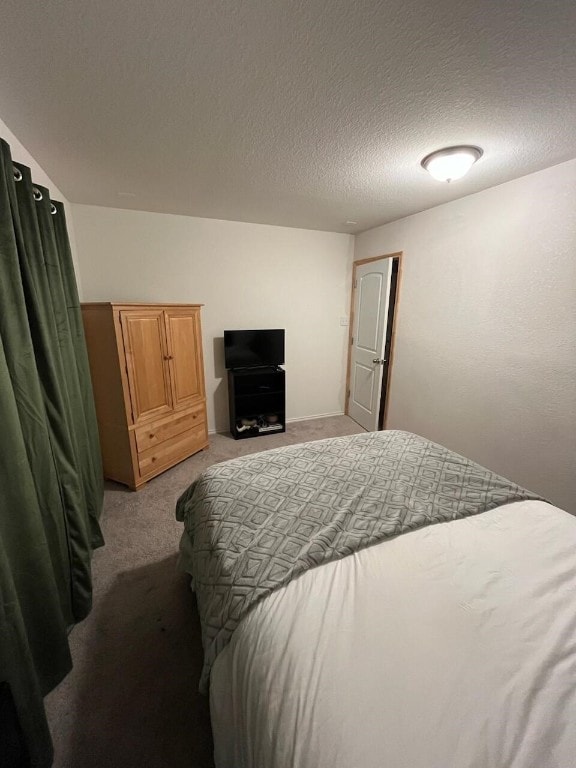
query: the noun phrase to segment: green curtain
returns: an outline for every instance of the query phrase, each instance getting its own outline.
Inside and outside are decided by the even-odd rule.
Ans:
[[[0,171],[0,504],[0,681],[8,682],[24,736],[31,766],[50,766],[52,751],[41,698],[67,674],[71,665],[67,636],[70,626],[86,616],[91,607],[91,553],[103,541],[98,523],[103,493],[101,463],[93,399],[75,281],[62,204],[51,202],[48,190],[33,185],[28,167],[12,163],[9,146],[1,140]]]

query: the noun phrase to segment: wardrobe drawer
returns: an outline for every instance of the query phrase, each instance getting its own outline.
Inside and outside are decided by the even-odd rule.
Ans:
[[[205,404],[202,402],[183,413],[179,413],[163,419],[157,420],[146,426],[136,427],[135,432],[137,451],[140,453],[150,448],[160,444],[179,434],[183,433],[205,422]]]
[[[208,442],[206,424],[202,423],[192,429],[175,436],[138,454],[139,475],[143,478],[156,475],[162,470],[175,464],[207,446]]]

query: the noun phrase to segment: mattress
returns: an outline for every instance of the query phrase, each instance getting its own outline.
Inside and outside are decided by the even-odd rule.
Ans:
[[[475,516],[422,528],[307,571],[260,602],[239,622],[228,644],[218,655],[211,670],[210,699],[217,768],[530,768],[569,768],[576,765],[576,519],[542,501],[515,501]]]

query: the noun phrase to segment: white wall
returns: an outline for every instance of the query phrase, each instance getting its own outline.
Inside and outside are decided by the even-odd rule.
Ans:
[[[223,364],[223,330],[238,328],[286,328],[287,411],[289,420],[344,411],[347,328],[340,325],[340,318],[348,315],[353,239],[350,235],[79,205],[72,206],[85,301],[117,300],[203,303],[203,329],[209,429],[228,430],[227,386]]]
[[[65,209],[67,226],[74,264],[78,288],[80,292],[82,290],[78,264],[74,230],[69,202],[56,185],[3,121],[0,119],[0,138],[4,139],[10,146],[12,159],[27,166],[31,169],[33,181],[49,189],[52,198],[61,201],[64,205]]]
[[[356,238],[355,259],[403,250],[404,254],[388,426],[420,433],[472,458],[576,513],[576,164],[575,160],[366,232]]]

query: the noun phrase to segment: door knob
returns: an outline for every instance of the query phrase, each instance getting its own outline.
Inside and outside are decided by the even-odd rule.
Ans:
[[[371,361],[375,364],[383,364],[387,361],[384,359],[376,358]]]

